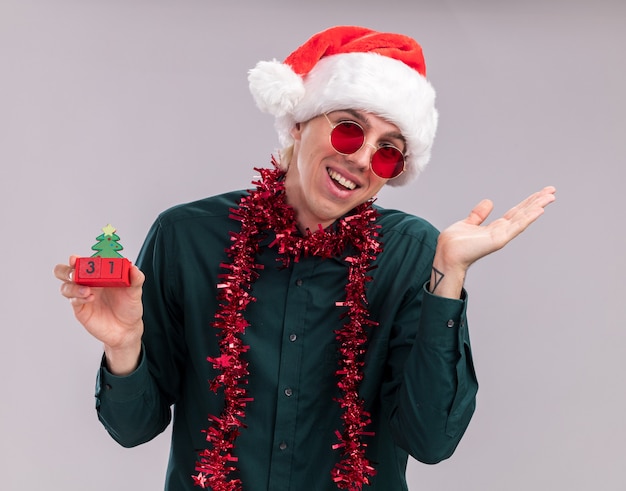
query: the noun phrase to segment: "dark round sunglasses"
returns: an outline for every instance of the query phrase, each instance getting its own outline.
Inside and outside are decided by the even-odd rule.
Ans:
[[[337,123],[332,123],[325,112],[324,115],[331,126],[330,142],[333,147],[339,154],[346,155],[350,155],[355,153],[361,149],[365,143],[365,132],[362,126],[357,122],[350,120],[342,120]],[[370,167],[373,173],[379,177],[385,179],[393,179],[403,173],[405,168],[405,161],[404,156],[400,149],[390,144],[384,144],[377,148],[370,144],[367,144],[377,149],[372,155],[370,161]]]

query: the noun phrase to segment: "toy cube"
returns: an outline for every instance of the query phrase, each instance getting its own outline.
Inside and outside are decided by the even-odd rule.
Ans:
[[[75,283],[93,287],[126,287],[130,286],[130,270],[131,264],[129,260],[125,258],[87,257],[79,257],[76,261],[74,279]]]

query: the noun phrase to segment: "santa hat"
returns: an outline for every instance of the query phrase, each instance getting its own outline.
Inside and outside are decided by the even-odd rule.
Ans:
[[[260,61],[249,73],[249,86],[258,108],[274,116],[280,144],[285,148],[294,142],[290,132],[295,123],[306,121],[323,113],[343,109],[355,109],[373,113],[397,126],[406,140],[406,170],[397,178],[389,181],[388,185],[403,185],[416,177],[425,167],[429,160],[438,120],[438,113],[434,106],[436,92],[426,78],[425,63],[420,45],[410,37],[398,34],[377,32],[367,28],[352,26],[336,26],[316,34],[282,61]]]

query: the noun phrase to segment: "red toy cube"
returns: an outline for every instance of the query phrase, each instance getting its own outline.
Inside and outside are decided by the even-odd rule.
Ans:
[[[74,281],[78,284],[95,287],[126,287],[130,286],[130,270],[131,264],[129,260],[125,258],[85,257],[79,257],[76,261]]]

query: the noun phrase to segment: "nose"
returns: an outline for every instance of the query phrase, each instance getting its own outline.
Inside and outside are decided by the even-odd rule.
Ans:
[[[367,142],[365,142],[363,146],[367,146],[371,147],[374,151],[374,153],[377,149],[378,148],[374,145]]]
[[[374,153],[379,148],[374,145],[368,142],[364,142],[361,148],[356,152],[350,156],[351,159],[358,163],[359,167],[363,169],[369,168],[371,159]]]

